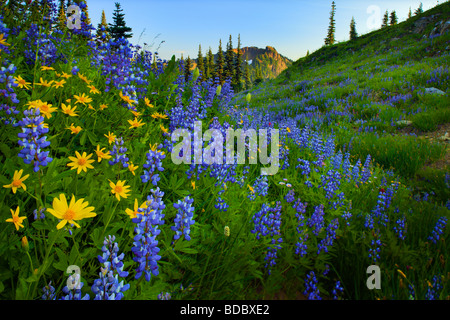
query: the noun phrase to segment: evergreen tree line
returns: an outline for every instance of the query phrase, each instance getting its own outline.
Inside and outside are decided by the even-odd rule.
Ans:
[[[329,21],[330,19],[327,35],[325,39],[325,46],[332,45],[336,42],[335,37],[335,18],[336,6],[335,1],[333,1]],[[381,28],[386,28],[386,27],[394,25],[398,23],[398,18],[395,10],[389,13],[387,9],[383,16]],[[350,40],[355,40],[358,36],[356,29],[356,22],[353,16],[350,23]],[[423,13],[423,6],[420,2],[420,6],[415,10],[414,15],[418,15]],[[412,18],[412,13],[411,8],[409,8],[408,19]],[[307,56],[310,54],[308,49]]]
[[[209,79],[214,79],[217,77],[222,84],[229,78],[235,92],[250,88],[252,85],[249,67],[247,62],[243,63],[241,48],[240,34],[238,37],[238,43],[236,53],[234,52],[232,42],[232,36],[230,35],[225,51],[223,50],[221,38],[219,41],[219,45],[217,53],[217,59],[213,56],[211,46],[205,56],[203,56],[201,45],[199,47],[197,58],[197,67],[200,73],[200,78],[203,82]],[[184,62],[184,73],[186,82],[192,74],[193,64],[192,59],[188,56]]]

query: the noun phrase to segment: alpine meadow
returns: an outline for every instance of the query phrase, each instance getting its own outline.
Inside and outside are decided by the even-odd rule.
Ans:
[[[32,0],[0,0],[0,300],[443,300],[450,300],[450,71],[450,1],[440,1],[426,11],[421,4],[405,12],[381,6],[380,26],[362,34],[363,21],[351,13],[345,25],[341,25],[340,1],[320,1],[329,17],[328,29],[322,30],[321,47],[294,61],[269,39],[260,49],[241,33],[222,40],[218,34],[216,48],[194,42],[196,55],[174,52],[165,60],[154,46],[131,43],[141,31],[131,26],[132,17],[126,3],[103,2],[100,24],[93,23],[89,7],[96,1]],[[335,30],[345,28],[347,40],[340,42]]]

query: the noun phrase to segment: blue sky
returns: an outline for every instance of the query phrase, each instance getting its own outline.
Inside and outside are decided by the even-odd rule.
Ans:
[[[307,50],[314,51],[323,46],[328,26],[332,0],[196,0],[87,0],[91,20],[95,28],[100,21],[101,11],[105,11],[107,22],[112,24],[112,15],[117,1],[121,4],[127,25],[133,29],[132,43],[154,45],[148,49],[155,52],[159,45],[159,56],[168,60],[172,55],[196,58],[200,43],[203,54],[211,47],[213,53],[217,52],[220,38],[222,42],[222,48],[225,49],[231,33],[233,46],[237,47],[237,38],[240,33],[241,47],[254,46],[263,48],[270,44],[281,54],[295,61],[306,54]],[[435,0],[411,0],[391,1],[385,0],[336,0],[336,41],[346,41],[349,37],[349,23],[354,15],[358,34],[365,34],[380,25],[382,16],[386,10],[390,12],[395,10],[400,22],[406,20],[410,6],[413,12],[422,2],[424,11],[433,7],[439,2]]]

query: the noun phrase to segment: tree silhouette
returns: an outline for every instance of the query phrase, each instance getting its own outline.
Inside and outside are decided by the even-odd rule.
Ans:
[[[122,13],[123,9],[121,7],[120,3],[116,2],[115,5],[116,8],[113,13],[113,24],[109,24],[108,32],[109,32],[111,36],[114,40],[118,40],[120,38],[131,38],[133,33],[129,33],[133,30],[129,27],[127,27],[124,18],[124,14]]]
[[[353,16],[350,24],[350,40],[352,40],[356,39],[358,35],[357,36],[356,27],[356,23],[354,18]]]
[[[335,18],[334,20],[336,8],[335,1],[332,2],[332,7],[330,15],[330,21],[328,29],[327,37],[325,39],[325,45],[331,45],[335,43]]]

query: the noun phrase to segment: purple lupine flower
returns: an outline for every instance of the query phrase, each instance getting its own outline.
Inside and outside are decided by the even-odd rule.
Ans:
[[[338,300],[339,294],[343,292],[344,290],[344,289],[341,284],[339,280],[337,280],[335,286],[332,291],[333,297],[334,300]]]
[[[174,240],[178,240],[182,235],[187,241],[191,240],[190,235],[190,226],[194,224],[196,220],[193,220],[194,208],[192,205],[194,199],[187,196],[182,200],[178,200],[178,202],[173,204],[174,208],[178,209],[174,222],[175,222],[175,226],[171,226],[171,229],[176,232],[174,236]]]
[[[326,230],[326,235],[324,239],[322,239],[318,245],[318,250],[317,254],[319,254],[323,250],[328,253],[328,247],[332,246],[333,242],[336,238],[336,231],[339,226],[339,222],[337,217],[336,219],[332,220],[328,226]]]
[[[378,240],[373,239],[371,242],[371,246],[369,249],[369,257],[372,261],[374,263],[380,258],[379,254],[381,250],[382,243],[381,240],[377,239]]]
[[[438,275],[434,275],[431,282],[428,285],[427,291],[425,297],[428,300],[436,300],[436,298],[439,299],[439,292],[442,288],[441,277]]]
[[[24,148],[20,150],[18,156],[22,158],[27,165],[33,162],[34,170],[35,172],[39,171],[40,166],[45,166],[53,160],[51,157],[48,157],[49,151],[41,151],[50,145],[50,141],[47,141],[44,134],[48,133],[48,128],[44,128],[43,122],[45,117],[40,116],[40,112],[39,108],[33,109],[23,111],[25,117],[18,122],[18,126],[22,126],[22,132],[17,134],[20,139],[17,143]]]
[[[396,221],[396,225],[393,228],[394,232],[396,233],[400,240],[405,240],[406,236],[407,227],[406,226],[406,218],[404,215],[403,218],[400,219],[400,218]]]
[[[164,193],[157,188],[156,190],[151,189],[152,194],[147,197],[147,203],[148,207],[146,209],[140,208],[137,210],[141,213],[131,220],[136,223],[134,240],[132,249],[131,249],[134,255],[133,260],[139,264],[136,270],[136,274],[135,279],[139,279],[144,273],[146,281],[150,281],[152,275],[156,276],[159,274],[159,270],[157,262],[162,257],[158,255],[160,250],[158,247],[158,240],[155,239],[160,233],[159,225],[164,224],[162,211],[165,207],[165,206],[162,200]]]
[[[65,295],[60,298],[60,300],[90,300],[90,298],[89,294],[84,294],[86,295],[82,297],[81,289],[84,285],[83,281],[79,283],[79,288],[70,289],[66,286],[64,286],[62,290]]]
[[[318,236],[324,225],[324,210],[323,212],[324,206],[325,205],[321,204],[319,206],[314,207],[314,212],[308,220],[307,224],[310,228],[314,228],[312,232],[313,232],[314,235]]]
[[[154,173],[158,171],[161,172],[165,170],[162,166],[162,161],[165,157],[165,155],[162,151],[158,150],[149,150],[146,156],[147,159],[143,167],[148,170],[144,170],[144,174],[140,176],[142,183],[147,183],[145,182],[151,181],[154,186],[157,186],[157,183],[160,179],[159,174]],[[163,146],[159,144],[158,149],[159,149]]]
[[[439,218],[431,234],[428,238],[428,240],[432,241],[435,245],[440,238],[440,237],[443,233],[446,227],[447,222],[448,218],[444,216],[443,216]]]
[[[285,200],[289,203],[290,203],[294,201],[295,201],[295,191],[291,189],[287,194],[286,193]]]
[[[49,284],[42,289],[43,290],[43,294],[41,298],[43,300],[56,300],[55,288],[51,285],[51,281],[50,280]]]
[[[116,255],[119,250],[117,242],[115,242],[115,236],[108,235],[103,242],[102,252],[103,252],[102,256],[98,256],[99,262],[103,264],[99,273],[99,279],[94,280],[94,284],[92,285],[91,289],[95,296],[94,300],[121,300],[124,296],[123,292],[127,291],[131,285],[128,284],[124,285],[124,280],[119,281],[119,277],[127,277],[129,272],[123,271],[123,262],[124,254]]]
[[[318,281],[313,270],[309,272],[305,280],[305,286],[304,295],[306,295],[309,300],[321,300],[319,288],[318,290]]]
[[[122,146],[124,142],[122,137],[117,137],[114,142],[113,150],[111,151],[110,155],[113,157],[112,160],[109,160],[109,164],[112,166],[120,162],[121,162],[123,167],[126,168],[130,165],[128,163],[129,159],[126,154],[127,150],[127,148]]]

